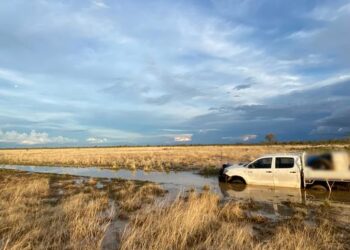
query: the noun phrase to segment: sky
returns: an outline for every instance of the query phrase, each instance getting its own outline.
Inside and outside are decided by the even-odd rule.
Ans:
[[[318,140],[342,138],[350,135],[350,2],[337,0],[280,1],[274,0],[149,0],[145,1],[137,0],[3,0],[0,4],[0,147],[63,146],[126,145],[200,143],[253,143],[263,141],[266,133],[274,133],[279,141],[300,140]]]

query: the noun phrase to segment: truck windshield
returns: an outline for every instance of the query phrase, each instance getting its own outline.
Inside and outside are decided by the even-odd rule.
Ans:
[[[259,169],[266,169],[271,168],[272,160],[272,158],[264,158],[260,159],[250,164],[249,164],[248,168]]]

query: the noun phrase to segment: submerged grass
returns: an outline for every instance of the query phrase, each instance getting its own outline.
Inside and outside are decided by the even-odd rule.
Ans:
[[[208,192],[199,195],[192,192],[186,199],[179,199],[169,206],[156,208],[138,215],[132,221],[122,237],[122,242],[121,249],[272,249],[344,249],[346,245],[340,242],[334,229],[331,223],[324,220],[316,225],[312,226],[306,224],[303,220],[291,219],[282,223],[274,223],[262,215],[251,215],[244,209],[244,205],[237,203],[229,203],[225,205],[220,204],[218,197]],[[263,224],[265,228],[262,235],[257,236],[254,230],[255,224]],[[272,226],[272,232],[267,229]]]
[[[101,189],[96,188],[96,182],[93,178],[85,180],[81,183],[70,177],[61,177],[46,175],[18,173],[19,172],[0,171],[0,249],[100,249],[107,229],[111,222],[124,213],[127,218],[131,212],[141,208],[143,204],[153,202],[158,195],[163,195],[165,191],[157,185],[148,183],[143,185],[133,182],[118,181],[105,183],[105,188]]]
[[[98,194],[86,194],[82,193],[75,195],[63,200],[55,206],[50,205],[48,198],[49,194],[49,183],[47,179],[42,179],[34,180],[29,178],[18,185],[14,185],[9,188],[3,188],[0,197],[1,210],[0,217],[0,225],[2,225],[0,232],[1,237],[0,248],[5,249],[61,249],[62,247],[74,249],[84,249],[82,248],[97,249],[101,244],[101,240],[113,213],[112,212],[107,216],[99,216],[108,206],[108,199]]]

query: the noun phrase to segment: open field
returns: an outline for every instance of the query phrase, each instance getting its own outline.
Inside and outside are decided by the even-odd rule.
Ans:
[[[187,146],[165,147],[127,147],[105,148],[78,148],[44,149],[8,149],[0,150],[0,164],[39,165],[86,166],[100,166],[114,168],[142,169],[147,170],[177,170],[196,169],[209,170],[218,167],[224,162],[230,161],[235,162],[252,160],[258,156],[268,153],[312,151],[323,151],[333,149],[344,149],[349,151],[349,145],[344,144],[342,145],[264,145],[240,146]]]
[[[350,243],[350,231],[348,218],[341,215],[341,211],[327,203],[316,205],[286,204],[290,211],[288,215],[271,218],[265,215],[259,202],[251,201],[222,201],[206,187],[200,194],[189,190],[173,201],[163,202],[167,194],[160,186],[154,184],[119,180],[96,179],[42,174],[30,174],[21,172],[0,170],[0,249],[316,249],[347,249]]]

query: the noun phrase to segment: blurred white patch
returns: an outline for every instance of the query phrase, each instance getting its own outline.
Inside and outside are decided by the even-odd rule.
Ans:
[[[174,137],[174,141],[179,142],[187,142],[192,141],[192,134],[186,134],[182,135],[178,135]]]
[[[108,141],[106,138],[98,138],[94,137],[90,137],[86,139],[86,141],[93,144],[94,143],[99,144],[104,143]]]
[[[247,135],[242,135],[240,138],[242,139],[240,140],[247,141],[253,140],[257,138],[257,135],[253,134],[249,134]]]
[[[104,2],[103,0],[93,0],[92,2],[94,6],[101,8],[108,8],[108,7]]]
[[[215,131],[219,131],[219,129],[211,128],[207,129],[200,129],[198,132],[202,134],[205,134],[209,132]]]
[[[256,139],[257,137],[257,135],[253,134],[245,134],[247,135],[242,135],[238,137],[226,136],[228,137],[223,137],[220,139],[227,140],[231,140],[236,141],[241,140],[246,142],[252,140]]]

